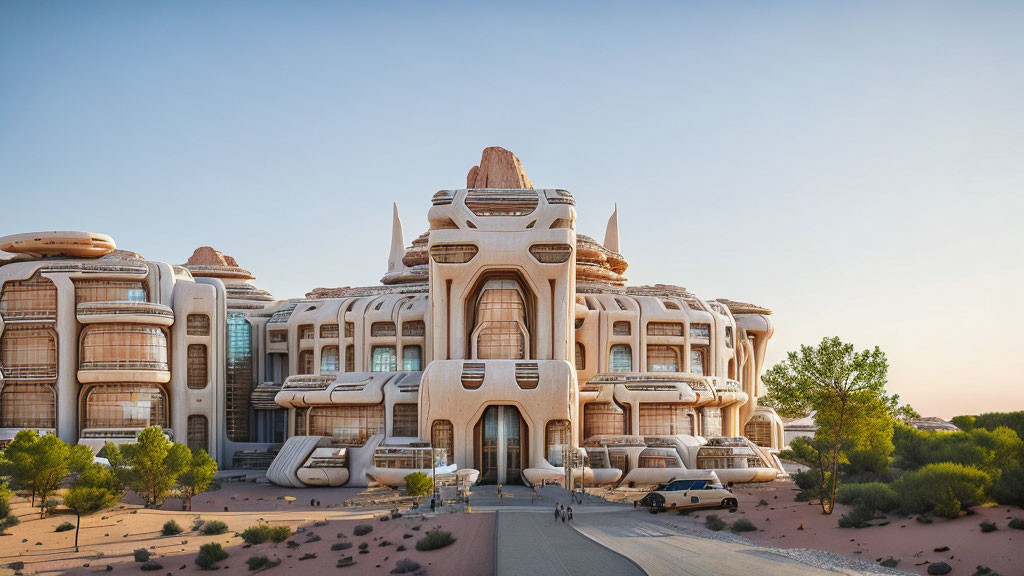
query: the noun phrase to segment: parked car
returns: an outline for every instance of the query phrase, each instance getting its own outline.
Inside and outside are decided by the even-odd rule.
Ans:
[[[716,478],[712,479],[682,480],[673,480],[666,484],[662,484],[639,500],[634,501],[634,507],[642,507],[649,508],[652,514],[672,510],[687,510],[717,508],[725,508],[732,512],[738,508],[738,502],[730,489],[723,486]]]

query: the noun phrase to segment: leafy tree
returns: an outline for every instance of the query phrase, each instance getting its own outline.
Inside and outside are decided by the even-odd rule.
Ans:
[[[81,473],[64,496],[64,504],[76,514],[77,521],[75,529],[75,551],[79,552],[79,533],[82,516],[91,514],[114,505],[120,500],[124,493],[124,487],[111,469],[99,464],[90,464]]]
[[[118,446],[108,442],[105,447],[109,462],[122,482],[143,499],[146,508],[158,507],[166,500],[179,477],[188,469],[191,459],[191,453],[185,445],[170,442],[159,427],[153,426],[145,429],[140,432],[136,443]]]
[[[93,462],[93,453],[88,447],[81,445],[71,446],[54,435],[45,435],[30,444],[26,452],[31,485],[43,505],[41,509],[41,517],[45,516],[48,497],[56,491],[65,477],[71,473],[80,471]]]
[[[1019,437],[1024,438],[1024,411],[1016,411],[1018,412],[995,413],[987,413],[975,416],[958,416],[953,418],[952,422],[961,429],[967,431],[977,428],[983,428],[992,431],[1001,426],[1003,426],[1013,429]]]
[[[784,361],[772,367],[763,378],[769,390],[769,397],[781,413],[814,412],[818,427],[813,440],[814,455],[806,462],[819,476],[819,501],[825,514],[833,512],[839,464],[848,461],[847,452],[867,445],[877,452],[876,459],[888,458],[893,448],[874,437],[890,429],[896,401],[885,393],[888,363],[883,352],[878,348],[856,352],[852,344],[843,343],[838,337],[824,338],[817,347],[801,346],[799,352],[790,352]]]
[[[961,510],[985,501],[985,492],[991,483],[991,478],[983,471],[975,467],[945,462],[929,464],[916,471],[906,473],[893,484],[893,488],[900,498],[901,506],[905,511],[913,513],[924,513],[931,510],[938,516],[949,518],[956,518]]]
[[[31,506],[35,506],[36,491],[34,485],[34,476],[32,466],[31,448],[40,438],[37,430],[20,430],[6,448],[0,461],[0,474],[9,477],[13,488],[17,490],[29,491],[31,495]]]
[[[404,478],[406,485],[406,493],[410,496],[424,496],[433,492],[433,481],[431,477],[422,472],[415,472],[408,475]]]
[[[187,468],[178,479],[178,492],[184,503],[185,509],[191,511],[191,500],[195,495],[205,492],[209,487],[214,479],[218,468],[216,462],[205,450],[197,448],[193,450]]]
[[[10,499],[13,495],[13,491],[9,490],[6,483],[0,483],[0,535],[5,534],[7,529],[19,523],[19,518],[11,513]]]

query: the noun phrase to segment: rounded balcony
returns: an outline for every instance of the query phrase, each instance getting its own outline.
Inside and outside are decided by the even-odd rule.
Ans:
[[[124,323],[160,326],[164,327],[172,325],[174,321],[174,312],[170,307],[155,303],[134,301],[108,301],[106,302],[84,302],[77,305],[77,319],[81,324],[118,323]]]
[[[112,382],[165,383],[170,381],[166,333],[162,327],[131,324],[115,324],[106,323],[87,325],[82,333],[79,359],[78,380],[82,383]]]

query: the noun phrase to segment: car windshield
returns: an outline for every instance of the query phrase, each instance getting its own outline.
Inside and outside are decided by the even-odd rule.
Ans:
[[[709,483],[707,480],[676,480],[661,488],[661,491],[674,491],[701,490],[706,489]]]

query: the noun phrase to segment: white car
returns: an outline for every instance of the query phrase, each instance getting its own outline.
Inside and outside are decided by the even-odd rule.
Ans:
[[[727,508],[733,513],[738,506],[738,502],[732,492],[716,480],[698,479],[700,480],[673,480],[666,484],[661,485],[641,499],[634,502],[634,507],[647,507],[653,513],[671,510],[687,510],[713,508]]]

